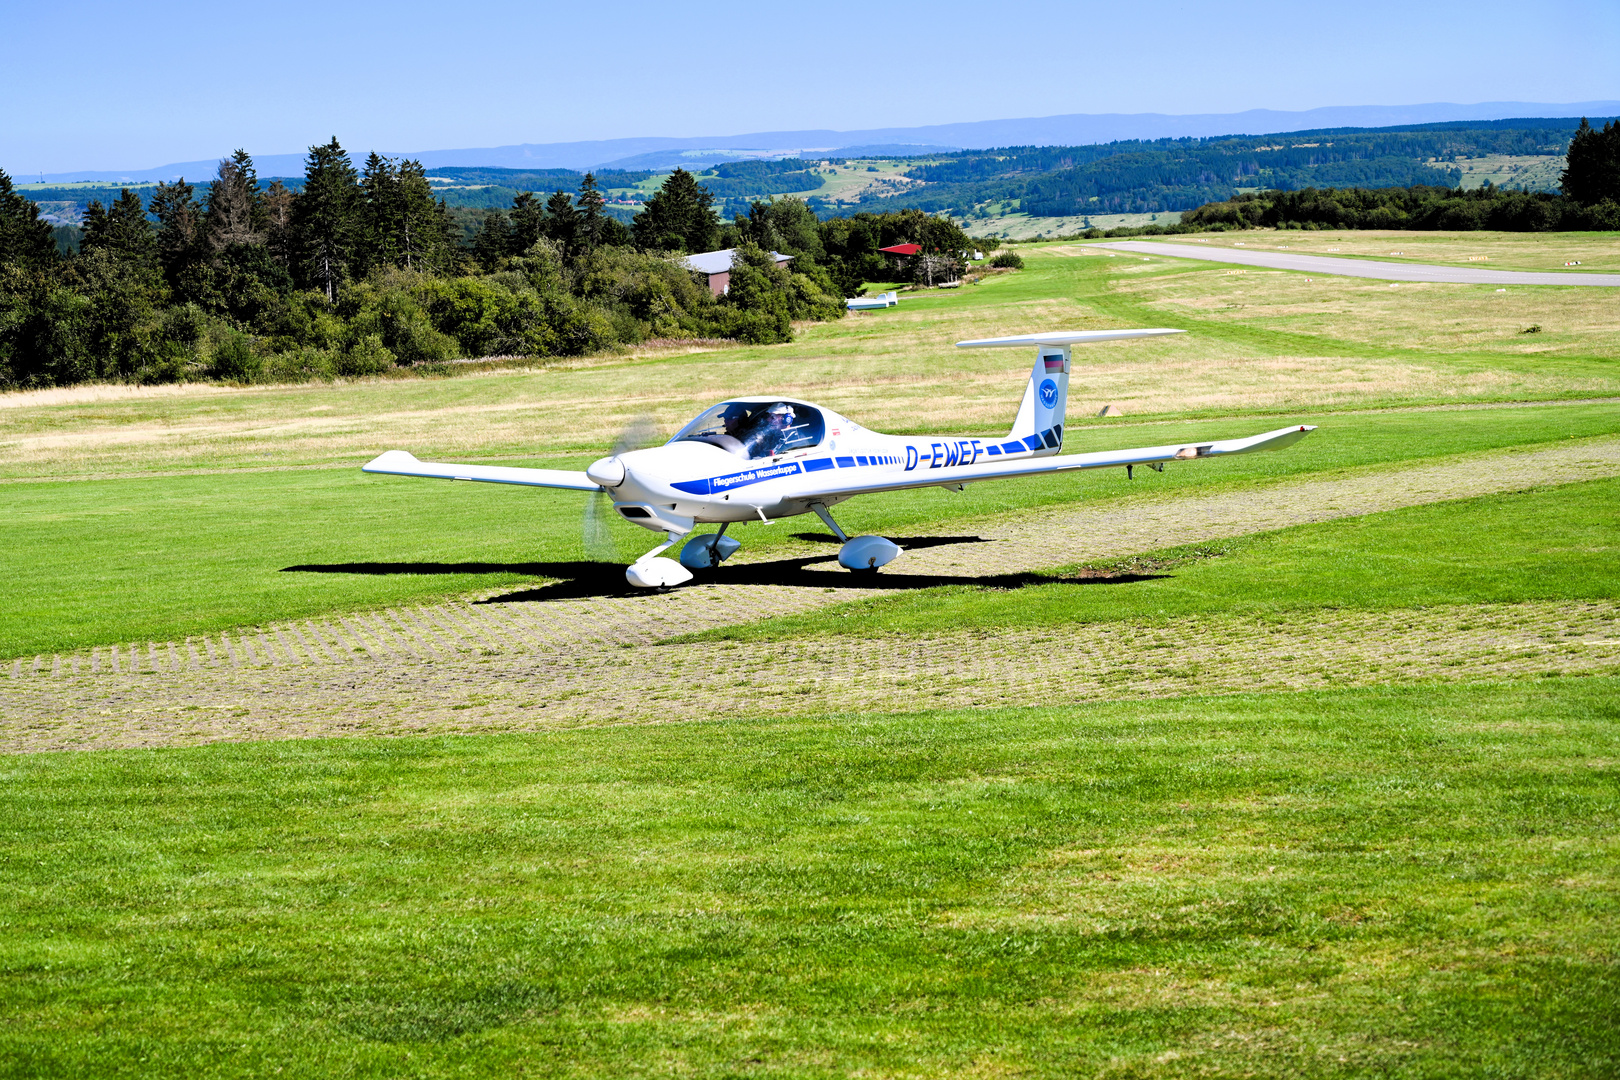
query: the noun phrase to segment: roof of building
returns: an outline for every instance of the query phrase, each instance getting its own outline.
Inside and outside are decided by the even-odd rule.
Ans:
[[[735,248],[694,254],[686,257],[685,262],[688,267],[701,273],[712,275],[718,273],[729,272],[732,268],[735,252]],[[791,261],[793,257],[774,252],[771,252],[778,264]]]
[[[879,251],[890,254],[908,256],[918,254],[921,250],[921,245],[914,243],[904,243],[880,248]]]

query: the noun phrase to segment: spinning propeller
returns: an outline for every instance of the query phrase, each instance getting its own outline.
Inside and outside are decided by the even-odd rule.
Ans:
[[[587,499],[583,516],[583,546],[587,557],[593,561],[612,563],[622,562],[618,547],[613,538],[610,526],[615,515],[612,510],[612,500],[605,490],[599,488]],[[656,445],[659,441],[658,432],[651,415],[641,414],[636,417],[620,432],[607,456],[615,457],[623,453]]]

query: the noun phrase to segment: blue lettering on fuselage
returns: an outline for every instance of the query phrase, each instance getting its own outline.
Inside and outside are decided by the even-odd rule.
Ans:
[[[800,473],[801,469],[799,462],[782,463],[704,480],[676,482],[670,485],[681,492],[699,495],[717,494],[741,487]]]
[[[919,459],[917,448],[911,445],[907,445],[906,450],[906,458],[905,467],[906,471],[912,471],[917,467]]]

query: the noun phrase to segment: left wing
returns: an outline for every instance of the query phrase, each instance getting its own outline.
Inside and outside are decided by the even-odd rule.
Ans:
[[[498,466],[421,462],[407,451],[393,450],[382,454],[363,466],[363,472],[441,479],[488,482],[526,486],[547,487],[592,492],[601,490],[600,486],[588,478],[585,472]]]
[[[859,478],[842,470],[820,473],[792,497],[830,497],[931,486],[938,486],[1111,466],[1142,465],[1175,460],[1189,460],[1285,448],[1303,438],[1316,427],[1304,425],[1277,430],[1245,438],[1208,442],[1191,442],[1162,446],[1000,462],[988,461],[976,464],[917,470],[898,476]]]

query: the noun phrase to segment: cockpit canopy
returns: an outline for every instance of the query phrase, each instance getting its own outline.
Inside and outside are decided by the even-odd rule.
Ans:
[[[727,401],[708,409],[679,432],[672,441],[697,441],[719,446],[742,459],[760,459],[818,445],[824,436],[825,422],[819,410],[798,402],[761,400],[757,401]]]

